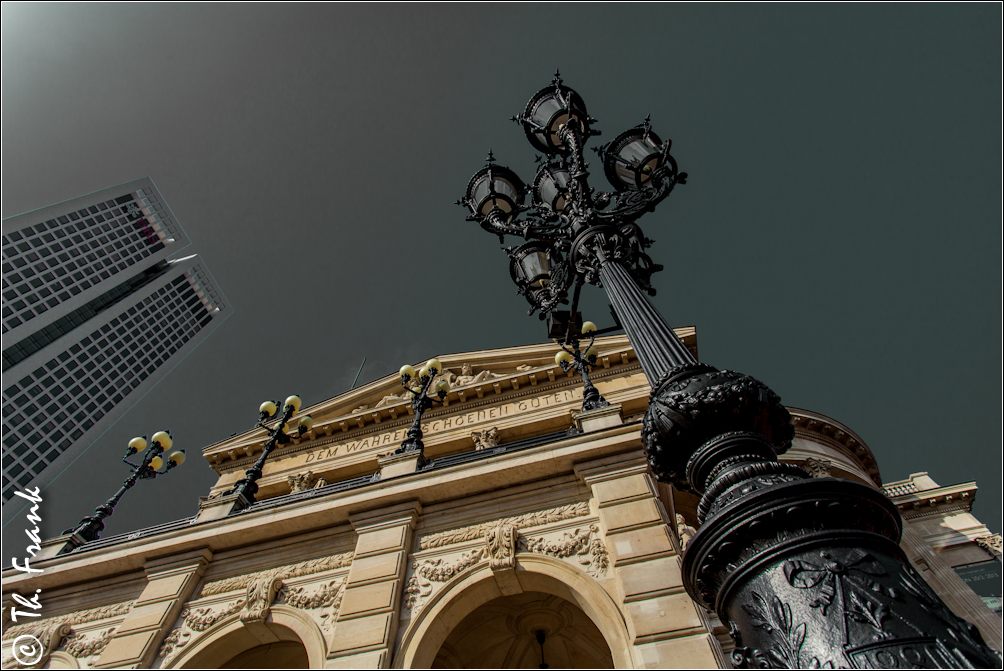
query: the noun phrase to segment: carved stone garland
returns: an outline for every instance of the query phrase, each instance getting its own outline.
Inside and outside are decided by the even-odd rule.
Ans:
[[[285,586],[284,580],[351,565],[352,552],[298,563],[290,566],[272,569],[207,583],[201,591],[201,596],[211,596],[241,589],[246,590],[243,596],[220,604],[184,609],[180,615],[181,623],[165,637],[158,654],[163,660],[162,666],[168,665],[190,641],[194,633],[205,631],[221,620],[235,613],[239,613],[239,619],[246,624],[264,622],[268,617],[272,604],[277,601],[302,609],[330,608],[329,612],[321,613],[322,626],[326,631],[330,630],[341,602],[344,578],[335,578],[318,586]]]
[[[13,655],[14,645],[25,646],[17,655],[22,659],[39,659],[29,667],[36,668],[44,666],[54,651],[62,650],[77,658],[84,658],[100,653],[108,643],[115,627],[105,629],[95,636],[85,635],[75,631],[72,626],[128,614],[133,602],[129,601],[75,612],[7,627],[3,633],[2,668],[24,668]]]
[[[544,537],[527,538],[521,535],[517,525],[503,519],[482,534],[485,540],[482,547],[466,552],[449,563],[442,558],[415,560],[412,565],[413,572],[404,589],[404,602],[406,607],[413,611],[418,610],[434,589],[433,583],[444,583],[463,571],[487,559],[491,570],[497,572],[515,569],[518,552],[542,554],[562,559],[572,558],[594,577],[599,577],[607,572],[609,560],[604,543],[598,536],[599,528],[594,524],[563,532],[561,539],[548,539]]]

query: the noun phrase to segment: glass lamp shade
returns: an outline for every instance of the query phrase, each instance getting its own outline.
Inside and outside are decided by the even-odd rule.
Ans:
[[[284,401],[284,409],[288,407],[292,407],[294,413],[298,412],[301,409],[302,401],[300,397],[296,395],[291,395]]]
[[[298,419],[298,430],[303,433],[310,431],[313,426],[314,422],[312,418],[308,414]]]
[[[563,144],[558,136],[559,129],[571,118],[577,119],[584,134],[588,134],[588,122],[589,118],[584,101],[574,90],[560,83],[555,83],[538,91],[528,102],[520,119],[529,142],[535,149],[548,154],[558,154],[564,150]]]
[[[562,350],[555,354],[554,360],[556,364],[561,365],[567,365],[571,364],[573,360],[573,357],[568,351]]]
[[[143,437],[133,437],[128,443],[128,448],[130,448],[130,454],[138,454],[143,452],[147,447],[147,440]]]
[[[548,286],[550,282],[550,270],[547,245],[543,243],[534,241],[522,245],[510,253],[510,273],[513,280],[520,288],[527,287],[538,289]]]
[[[169,457],[169,461],[175,466],[180,466],[184,463],[185,459],[185,450],[180,450],[172,453]]]
[[[410,365],[406,364],[400,368],[399,372],[402,379],[406,381],[411,379],[415,377],[416,373],[415,369]]]
[[[431,373],[427,365],[421,368],[418,372],[419,377],[423,380],[426,380],[431,377]]]
[[[583,357],[588,360],[592,360],[596,358],[598,354],[597,348],[594,346],[589,348],[583,353]]]
[[[582,324],[581,333],[584,335],[588,335],[596,332],[597,329],[596,324],[590,321],[587,321]]]
[[[665,153],[662,141],[658,136],[644,125],[623,132],[609,144],[605,152],[604,171],[611,184],[619,191],[627,189],[639,189],[645,186],[651,179],[652,174],[661,166],[665,158]]]
[[[504,166],[494,164],[490,164],[480,170],[471,178],[466,191],[466,201],[475,216],[485,218],[493,211],[499,211],[506,218],[512,216],[525,200],[525,186],[515,172]]]
[[[173,441],[169,433],[165,431],[158,431],[151,436],[151,442],[160,447],[164,451],[168,450],[173,446]]]
[[[442,363],[437,358],[433,358],[428,360],[425,366],[430,372],[433,376],[443,371]]]
[[[149,466],[154,470],[160,470],[164,464],[163,458],[159,456],[154,456],[150,461]]]
[[[266,417],[270,417],[274,416],[277,410],[276,402],[270,401],[265,401],[260,405],[259,410],[262,415]]]
[[[445,396],[450,390],[450,385],[445,379],[441,379],[435,383],[435,388],[436,392],[441,396]]]
[[[544,165],[535,177],[532,188],[533,199],[537,203],[557,212],[563,211],[567,204],[569,190],[568,186],[570,178],[569,172],[561,166]]]

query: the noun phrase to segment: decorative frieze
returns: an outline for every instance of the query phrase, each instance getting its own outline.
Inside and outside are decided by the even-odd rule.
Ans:
[[[564,532],[560,539],[552,540],[540,537],[527,539],[521,538],[520,549],[530,552],[547,555],[563,559],[572,557],[592,575],[597,578],[606,572],[609,562],[605,546],[603,542],[598,536],[599,527],[594,524]]]
[[[276,575],[283,579],[289,579],[335,569],[347,567],[351,564],[353,553],[349,552],[310,560],[284,567],[260,571],[230,578],[213,581],[208,583],[202,588],[200,596],[210,596],[245,589],[251,584],[265,577]]]
[[[487,530],[480,530],[485,542],[481,547],[468,551],[450,560],[440,557],[412,561],[412,574],[405,586],[404,595],[404,605],[411,611],[417,611],[435,590],[435,583],[445,583],[463,571],[487,559],[490,569],[495,572],[515,570],[519,552],[540,554],[575,562],[595,578],[605,574],[610,563],[605,545],[599,535],[599,526],[592,524],[562,532],[561,536],[556,538],[546,535],[525,537],[520,534],[518,526],[508,518],[494,522]],[[464,533],[471,533],[475,527],[468,527]]]
[[[6,627],[3,632],[3,668],[41,667],[46,664],[52,652],[62,649],[75,657],[84,657],[98,653],[106,644],[114,628],[110,628],[97,637],[85,636],[74,631],[72,626],[122,616],[129,612],[134,602],[128,601],[68,613],[63,615],[42,619]],[[18,660],[40,660],[30,664],[20,664]],[[18,649],[17,658],[13,654],[16,645]],[[96,652],[86,652],[92,648]]]
[[[549,509],[536,511],[515,516],[496,519],[491,521],[427,535],[422,537],[419,543],[420,550],[432,549],[474,540],[484,537],[487,532],[501,524],[511,524],[521,528],[543,525],[589,515],[589,506],[587,502],[578,502]]]

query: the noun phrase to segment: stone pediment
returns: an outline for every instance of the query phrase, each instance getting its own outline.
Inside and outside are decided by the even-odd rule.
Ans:
[[[456,447],[473,448],[476,444],[475,432],[492,432],[510,440],[514,431],[547,430],[549,421],[556,428],[568,425],[568,412],[581,402],[581,384],[577,377],[566,373],[554,363],[556,344],[544,343],[527,346],[439,356],[451,388],[443,404],[427,412],[423,421],[428,452],[442,440],[466,441],[470,445]],[[308,469],[317,475],[325,471],[316,464],[335,456],[366,454],[374,464],[377,457],[396,448],[412,420],[412,410],[407,393],[401,386],[395,370],[386,376],[326,401],[302,409],[300,414],[310,414],[314,421],[312,430],[275,450],[266,469],[266,477],[283,467],[282,481]],[[215,490],[229,483],[259,455],[266,432],[256,428],[206,447],[202,452],[211,465],[222,477]],[[598,338],[597,380],[622,376],[637,366],[637,361],[625,335]],[[687,345],[696,350],[696,330],[692,327],[676,329]],[[539,412],[544,424],[528,419],[527,412]],[[645,385],[644,377],[636,370],[634,385]],[[356,472],[366,471],[361,465]]]

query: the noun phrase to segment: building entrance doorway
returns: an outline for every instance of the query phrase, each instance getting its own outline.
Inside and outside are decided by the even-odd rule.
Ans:
[[[560,597],[540,592],[525,592],[520,594],[496,598],[480,606],[466,616],[452,631],[443,643],[432,664],[434,668],[614,668],[611,651],[595,623],[576,605]]]

